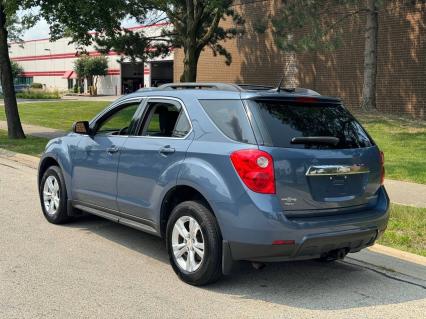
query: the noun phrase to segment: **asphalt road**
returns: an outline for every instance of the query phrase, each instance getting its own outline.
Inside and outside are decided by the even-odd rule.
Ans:
[[[238,318],[258,317],[279,318],[426,318],[426,288],[419,283],[405,281],[393,273],[375,269],[350,259],[332,264],[322,264],[315,262],[299,262],[274,264],[258,272],[246,265],[236,274],[208,287],[198,288],[187,285],[179,281],[169,265],[165,248],[161,240],[154,237],[99,218],[87,217],[67,226],[54,226],[45,221],[40,210],[36,189],[36,171],[0,157],[0,318],[166,318],[199,318],[203,317]]]

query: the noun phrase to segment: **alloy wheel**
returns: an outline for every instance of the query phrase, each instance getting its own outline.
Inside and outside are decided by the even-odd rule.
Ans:
[[[194,218],[189,216],[182,216],[175,222],[172,233],[172,247],[174,256],[178,266],[183,270],[187,272],[195,272],[201,265],[204,259],[205,247],[204,237],[200,226]]]
[[[59,208],[60,202],[60,188],[59,183],[56,177],[54,176],[49,176],[45,181],[43,189],[43,200],[45,209],[47,213],[51,216],[56,214]]]

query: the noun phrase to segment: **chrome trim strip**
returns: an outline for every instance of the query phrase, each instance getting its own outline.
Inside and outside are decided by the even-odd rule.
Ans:
[[[367,166],[355,164],[353,165],[320,165],[310,166],[307,171],[305,175],[308,176],[319,176],[342,175],[365,174],[370,172]]]

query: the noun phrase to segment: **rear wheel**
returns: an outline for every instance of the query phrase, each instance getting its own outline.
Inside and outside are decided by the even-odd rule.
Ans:
[[[39,188],[40,200],[43,213],[46,219],[53,224],[62,224],[68,222],[71,218],[67,212],[67,194],[64,179],[60,168],[56,166],[50,166],[45,172],[42,178]]]
[[[221,277],[222,273],[221,262],[222,254],[221,243],[222,241],[218,225],[213,214],[203,203],[194,201],[188,201],[179,204],[174,208],[168,221],[166,233],[167,247],[170,261],[173,268],[176,273],[183,281],[192,285],[200,286],[215,282]]]

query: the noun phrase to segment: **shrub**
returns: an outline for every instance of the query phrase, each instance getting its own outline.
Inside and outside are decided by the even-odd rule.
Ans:
[[[43,84],[41,83],[32,83],[30,87],[34,89],[43,89]]]
[[[59,91],[57,90],[49,92],[48,91],[44,91],[34,90],[31,89],[26,91],[22,92],[16,94],[17,98],[28,99],[60,99],[61,95]]]

